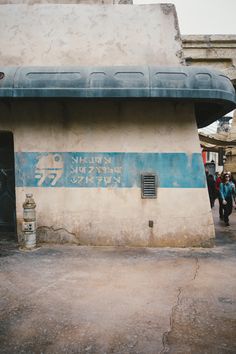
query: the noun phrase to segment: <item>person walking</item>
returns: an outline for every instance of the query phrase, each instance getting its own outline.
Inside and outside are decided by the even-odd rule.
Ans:
[[[236,182],[231,172],[228,171],[225,173],[229,174],[230,180],[230,182],[234,184],[236,187]],[[235,206],[235,210],[236,208],[236,194],[233,195],[233,199]]]
[[[217,192],[215,187],[215,183],[214,176],[208,173],[206,174],[207,182],[208,191],[210,202],[211,208],[215,207],[214,206],[215,200],[217,197]]]
[[[230,177],[228,173],[226,173],[223,175],[223,179],[221,184],[220,182],[220,192],[222,201],[223,211],[223,218],[226,226],[229,226],[229,217],[232,212],[233,198],[233,197],[235,194],[235,185],[231,182],[230,181]]]
[[[219,203],[219,217],[222,221],[223,219],[223,212],[222,197],[220,191],[220,184],[222,183],[223,177],[224,174],[222,172],[217,178],[215,184],[216,191]]]

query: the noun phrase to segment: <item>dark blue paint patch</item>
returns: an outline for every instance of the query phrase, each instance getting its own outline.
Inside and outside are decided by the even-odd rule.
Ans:
[[[205,174],[201,154],[197,153],[190,154],[180,153],[127,153],[113,152],[109,153],[73,152],[52,152],[48,153],[28,152],[19,152],[15,154],[16,172],[16,187],[64,187],[87,188],[131,188],[140,187],[142,173],[156,173],[158,177],[158,186],[162,188],[205,188]]]

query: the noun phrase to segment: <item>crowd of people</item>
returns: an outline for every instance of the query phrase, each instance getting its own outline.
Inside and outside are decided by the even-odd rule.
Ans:
[[[216,172],[215,176],[211,175],[207,170],[206,174],[208,190],[210,200],[211,208],[213,208],[217,198],[219,202],[219,215],[220,219],[224,221],[225,226],[229,226],[229,217],[232,212],[233,208],[233,201],[236,205],[236,200],[235,181],[231,173],[232,172],[223,172],[220,174]]]

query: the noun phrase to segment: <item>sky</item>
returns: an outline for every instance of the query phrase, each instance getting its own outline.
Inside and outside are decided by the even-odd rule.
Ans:
[[[174,3],[176,7],[179,21],[180,30],[181,34],[236,34],[236,0],[169,0],[169,2]],[[160,0],[133,0],[134,4],[166,3],[168,2],[168,0],[158,1]]]

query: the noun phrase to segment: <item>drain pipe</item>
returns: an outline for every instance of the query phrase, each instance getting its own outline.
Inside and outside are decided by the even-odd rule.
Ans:
[[[36,209],[36,204],[33,198],[33,194],[29,193],[31,194],[26,194],[26,198],[23,204],[23,220],[24,220],[22,224],[23,238],[23,247],[28,250],[33,250],[36,246],[36,212],[35,207]]]

